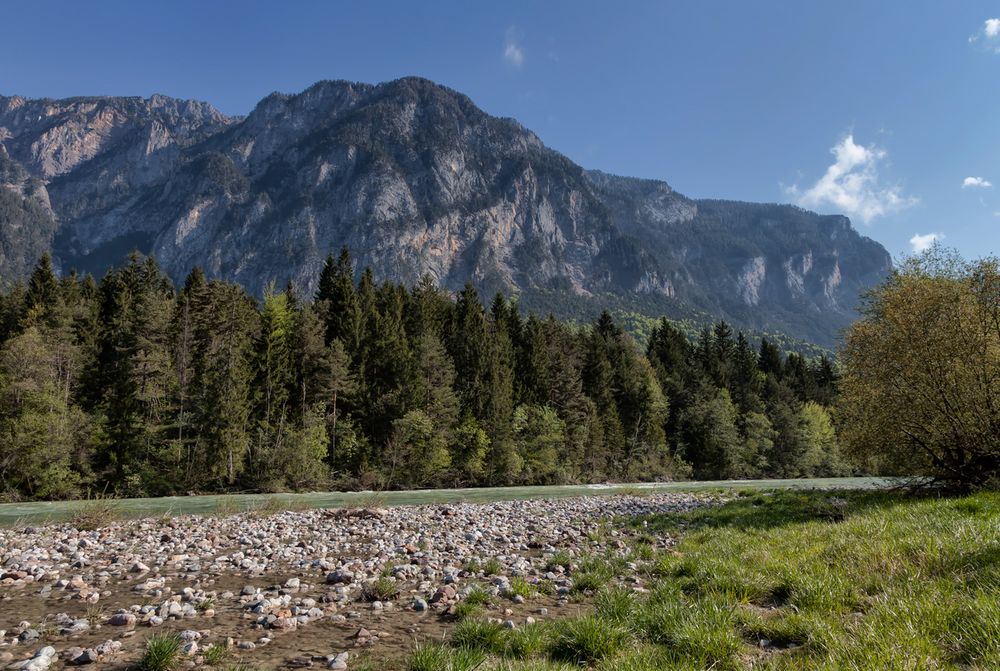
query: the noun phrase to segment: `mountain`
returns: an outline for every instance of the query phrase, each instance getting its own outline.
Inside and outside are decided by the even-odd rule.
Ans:
[[[380,278],[413,282],[428,273],[452,290],[471,280],[483,291],[518,292],[523,306],[587,312],[609,303],[647,314],[723,317],[745,327],[778,330],[828,346],[853,318],[859,291],[879,281],[890,267],[890,256],[879,244],[858,234],[844,216],[821,216],[793,206],[688,199],[661,181],[621,177],[582,169],[514,120],[489,116],[464,95],[424,79],[406,78],[377,85],[325,80],[296,95],[271,94],[245,117],[227,117],[206,103],[155,96],[148,99],[103,97],[44,101],[0,96],[0,276],[22,278],[40,253],[51,249],[60,267],[101,273],[133,249],[154,254],[176,281],[196,265],[258,293],[271,281],[293,281],[304,293],[312,293],[325,257],[345,245]]]

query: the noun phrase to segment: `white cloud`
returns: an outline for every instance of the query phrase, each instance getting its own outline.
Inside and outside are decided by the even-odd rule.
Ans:
[[[980,46],[995,53],[1000,54],[1000,18],[990,18],[985,20],[981,29],[969,37],[969,43]]]
[[[523,66],[525,59],[525,52],[520,39],[517,29],[511,26],[506,32],[503,55],[504,60],[515,67],[519,68]]]
[[[836,160],[815,184],[801,191],[797,184],[786,189],[800,206],[812,208],[831,207],[850,216],[859,218],[866,224],[878,217],[904,209],[917,203],[918,199],[904,195],[900,186],[882,184],[879,177],[879,167],[887,157],[886,151],[873,145],[866,146],[855,143],[853,135],[849,133],[843,140],[830,149]]]
[[[943,233],[929,233],[923,235],[919,234],[915,234],[909,241],[914,253],[920,253],[930,248],[934,243],[943,239],[946,237]]]
[[[962,188],[989,188],[993,186],[991,182],[981,177],[970,176],[963,179]]]

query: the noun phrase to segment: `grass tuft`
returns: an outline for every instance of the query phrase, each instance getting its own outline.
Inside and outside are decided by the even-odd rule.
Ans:
[[[147,640],[144,653],[137,666],[137,671],[173,671],[178,665],[183,641],[177,633],[155,634]]]
[[[380,601],[389,601],[399,596],[399,590],[396,581],[389,577],[381,576],[374,581],[366,583],[362,586],[361,595],[364,600],[369,602]]]
[[[477,650],[458,648],[452,648],[439,644],[418,645],[409,659],[408,671],[474,671],[482,666],[486,660],[486,655],[482,652]]]
[[[597,595],[595,601],[595,612],[601,618],[620,625],[625,625],[631,621],[637,606],[634,594],[627,589],[619,588],[604,589]]]
[[[572,557],[566,550],[558,550],[547,560],[546,570],[553,571],[558,567],[562,567],[565,571],[569,571],[573,561]]]
[[[464,620],[480,616],[483,612],[483,605],[461,601],[452,606],[451,611],[453,619],[460,622]]]
[[[522,577],[515,577],[510,580],[507,592],[507,597],[520,596],[527,599],[537,596],[538,592],[535,587]]]
[[[474,585],[462,599],[462,602],[472,605],[487,605],[492,601],[489,593],[479,585]]]
[[[124,518],[124,511],[119,502],[111,496],[100,494],[87,501],[71,519],[70,524],[79,531],[92,531],[110,526]]]
[[[472,619],[468,619],[459,623],[452,634],[451,643],[456,647],[482,651],[491,654],[501,654],[505,648],[506,642],[506,630],[501,623]]]
[[[504,569],[503,565],[497,558],[493,557],[485,561],[482,566],[482,570],[486,576],[498,575],[502,573]]]
[[[583,665],[590,665],[613,656],[621,650],[628,640],[628,633],[619,626],[595,616],[586,616],[557,622],[554,627],[554,634],[549,651],[554,660]]]
[[[204,664],[212,666],[216,666],[220,665],[228,659],[229,655],[229,651],[225,646],[217,644],[212,644],[204,649],[201,654],[204,659]]]

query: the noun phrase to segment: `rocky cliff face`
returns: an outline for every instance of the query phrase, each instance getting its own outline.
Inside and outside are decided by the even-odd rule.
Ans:
[[[133,249],[155,254],[175,280],[199,264],[211,275],[236,280],[258,293],[270,281],[294,281],[304,293],[312,292],[325,256],[345,245],[380,277],[411,282],[428,273],[452,289],[470,279],[484,290],[519,291],[528,305],[537,296],[568,295],[600,305],[602,295],[615,294],[645,312],[705,313],[749,326],[783,330],[827,345],[853,316],[858,290],[878,281],[889,267],[889,255],[876,243],[858,235],[844,217],[824,217],[789,206],[690,200],[659,181],[633,179],[584,170],[550,148],[517,122],[485,115],[464,95],[421,79],[410,78],[377,85],[324,81],[297,95],[269,95],[245,118],[227,118],[205,103],[164,98],[87,98],[55,101],[0,97],[0,266],[4,278],[23,276],[40,252],[52,248],[61,267],[101,272]]]

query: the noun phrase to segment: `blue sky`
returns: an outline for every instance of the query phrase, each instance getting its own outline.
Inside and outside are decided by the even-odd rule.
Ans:
[[[149,96],[152,92],[210,101],[227,114],[245,114],[270,91],[295,92],[322,78],[378,82],[406,75],[422,75],[464,92],[489,113],[517,118],[549,144],[584,166],[622,174],[663,179],[688,196],[799,203],[817,211],[848,213],[859,230],[883,243],[897,258],[936,234],[970,258],[1000,251],[1000,3],[972,2],[564,2],[425,2],[28,2],[5,4],[0,56],[0,93],[39,97],[103,94]]]

